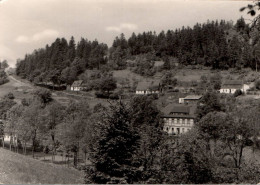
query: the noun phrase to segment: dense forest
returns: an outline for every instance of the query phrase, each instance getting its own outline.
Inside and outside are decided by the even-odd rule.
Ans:
[[[55,84],[62,84],[60,83],[72,84],[79,74],[85,71],[85,69],[89,69],[98,68],[107,62],[105,56],[108,48],[106,44],[100,43],[96,40],[91,42],[86,39],[82,38],[76,45],[73,36],[68,43],[65,38],[57,38],[55,42],[51,44],[51,46],[48,45],[44,48],[36,50],[31,54],[27,54],[24,59],[17,62],[17,70],[16,68],[17,75],[35,82],[51,82]]]
[[[154,65],[153,61],[158,60],[163,60],[164,64],[163,69],[167,70],[174,67],[173,63],[177,61],[181,66],[190,65],[198,65],[210,67],[213,69],[241,68],[246,67],[255,68],[257,63],[259,63],[259,57],[260,51],[258,42],[259,34],[255,31],[250,29],[242,17],[235,24],[223,20],[219,21],[213,21],[202,24],[197,23],[193,28],[187,27],[183,27],[180,29],[163,31],[158,34],[151,31],[137,34],[133,33],[130,38],[126,39],[123,33],[118,37],[115,38],[111,48],[108,48],[106,44],[100,43],[96,40],[92,42],[82,38],[76,45],[73,36],[69,42],[64,38],[59,38],[50,46],[48,45],[44,48],[36,50],[31,54],[27,54],[23,60],[17,61],[17,75],[35,82],[51,82],[55,84],[72,84],[74,80],[78,79],[79,75],[87,69],[101,69],[112,70],[125,69],[129,60],[135,61],[135,68],[134,72],[144,75],[150,76],[154,74],[152,71]],[[143,68],[152,70],[145,73],[141,73]]]

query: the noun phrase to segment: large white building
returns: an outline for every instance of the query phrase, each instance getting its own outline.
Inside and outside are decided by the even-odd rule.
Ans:
[[[164,114],[163,114],[162,118],[164,122],[164,125],[163,130],[169,134],[176,135],[182,134],[187,132],[193,127],[195,119],[195,114],[196,106],[192,105],[188,105],[170,104],[164,108],[163,111]]]

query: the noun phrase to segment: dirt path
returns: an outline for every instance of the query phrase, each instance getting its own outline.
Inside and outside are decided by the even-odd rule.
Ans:
[[[34,89],[32,85],[28,83],[29,84],[27,84],[16,79],[12,76],[8,76],[9,82],[2,85],[0,85],[0,98],[2,98],[7,94],[10,92],[11,92],[19,99],[20,99],[20,95],[23,95],[21,96],[22,98],[27,94],[22,92],[24,92],[24,91],[28,92]]]

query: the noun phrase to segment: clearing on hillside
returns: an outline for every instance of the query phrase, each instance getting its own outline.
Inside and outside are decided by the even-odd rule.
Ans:
[[[79,184],[84,183],[83,178],[84,175],[83,172],[78,171],[75,169],[53,164],[49,164],[39,161],[35,159],[29,158],[20,154],[17,154],[7,150],[0,148],[0,183],[7,184],[40,184],[38,183],[45,184]]]

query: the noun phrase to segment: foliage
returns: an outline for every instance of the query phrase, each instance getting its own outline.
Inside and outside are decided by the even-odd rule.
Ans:
[[[50,90],[42,88],[37,90],[33,93],[37,99],[43,104],[45,105],[46,104],[52,101],[53,99],[52,100],[52,95],[50,91]]]
[[[12,99],[14,99],[15,98],[13,93],[9,92],[6,96],[5,94],[5,98]]]
[[[177,79],[172,77],[174,77],[174,76],[172,72],[168,72],[163,76],[162,81],[162,86],[165,86],[163,87],[168,86],[176,86],[177,84]]]
[[[136,66],[133,70],[134,72],[143,76],[153,76],[155,73],[156,72],[154,68],[154,61],[149,60],[147,57],[148,56],[141,56],[136,59]]]
[[[255,83],[255,88],[259,90],[260,90],[260,80],[257,80]]]
[[[128,183],[132,183],[136,182],[137,174],[138,170],[138,166],[133,158],[137,152],[138,148],[138,143],[139,137],[137,133],[131,125],[131,119],[129,111],[125,105],[120,101],[117,106],[110,107],[110,111],[101,120],[99,136],[98,140],[96,141],[96,145],[93,149],[92,161],[94,165],[94,170],[89,171],[90,178],[92,182],[97,183],[121,183],[125,182]]]
[[[0,102],[0,118],[2,119],[6,119],[7,113],[9,109],[13,107],[16,103],[11,99],[3,98],[5,99],[1,99]]]
[[[235,97],[239,96],[243,94],[241,90],[239,89],[235,91],[234,96]]]
[[[208,93],[204,94],[198,104],[197,113],[197,118],[200,119],[204,116],[210,112],[217,111],[224,111],[224,106],[220,101],[218,96],[219,95],[214,92],[206,92]]]
[[[98,68],[102,65],[106,63],[105,54],[107,51],[107,45],[100,43],[96,40],[91,42],[86,39],[81,38],[80,42],[76,45],[73,37],[70,38],[69,44],[65,38],[57,38],[50,46],[48,45],[44,48],[36,50],[31,54],[27,54],[24,59],[17,61],[16,67],[16,73],[17,75],[28,79],[37,83],[42,82],[51,82],[58,85],[62,83],[71,84],[77,77],[81,73],[88,69]]]
[[[90,113],[91,113],[87,102],[83,101],[79,103],[73,102],[71,102],[65,110],[63,115],[62,122],[59,122],[61,123],[57,125],[55,123],[55,128],[56,136],[58,140],[65,149],[66,153],[73,152],[74,154],[74,164],[77,168],[78,156],[78,154],[80,149],[81,141],[84,136],[85,132],[85,129],[88,128],[89,122]]]

